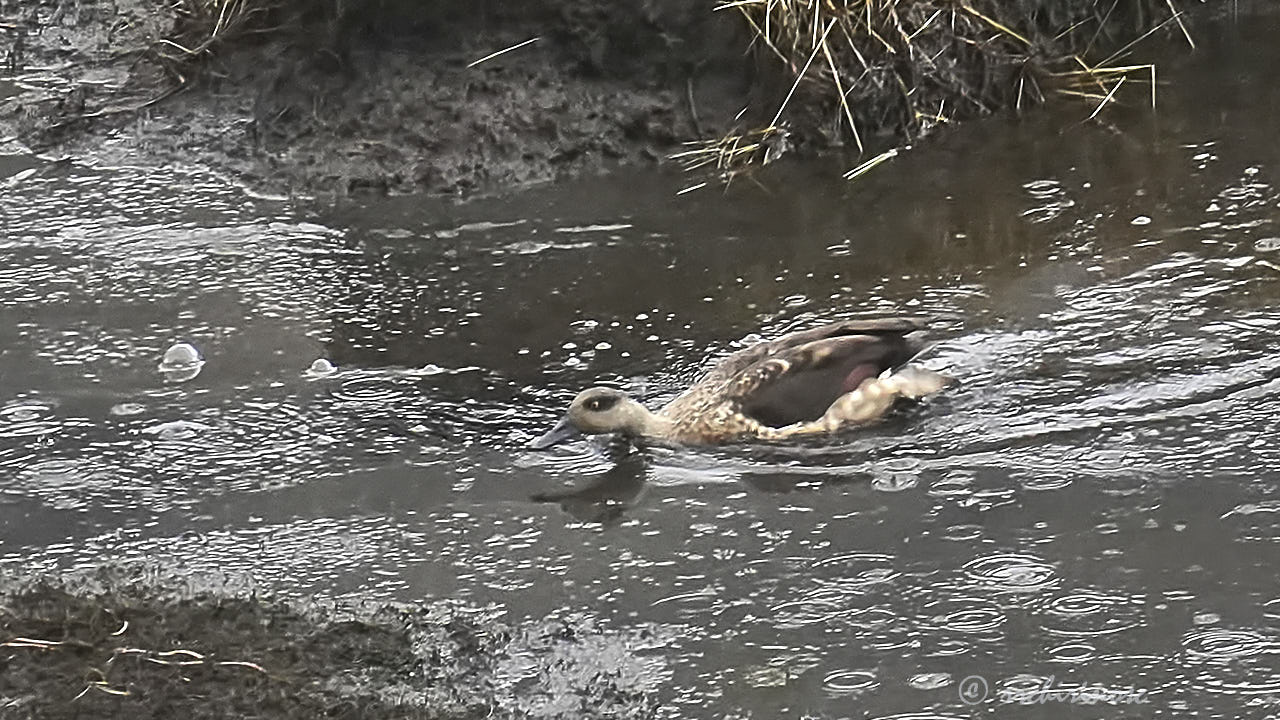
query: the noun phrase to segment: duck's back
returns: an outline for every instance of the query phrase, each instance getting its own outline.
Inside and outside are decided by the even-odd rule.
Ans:
[[[735,436],[758,434],[761,426],[774,428],[818,419],[838,397],[858,387],[862,380],[907,362],[920,348],[910,333],[923,329],[923,324],[908,318],[838,322],[791,334],[738,351],[717,363],[700,381],[659,411],[673,422],[673,429],[680,442],[715,442]]]

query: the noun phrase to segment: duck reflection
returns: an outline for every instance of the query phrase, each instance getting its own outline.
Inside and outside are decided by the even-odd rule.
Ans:
[[[585,483],[573,488],[535,494],[530,498],[536,503],[558,503],[563,510],[578,520],[589,523],[612,524],[619,522],[626,511],[636,505],[647,483],[649,472],[648,462],[644,455],[632,448],[624,441],[611,442],[607,450],[615,464],[608,470],[590,477]]]

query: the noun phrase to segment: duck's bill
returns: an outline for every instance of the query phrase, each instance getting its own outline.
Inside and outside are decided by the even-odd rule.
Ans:
[[[529,448],[536,450],[544,450],[557,444],[582,436],[581,432],[570,423],[568,417],[563,417],[551,430],[530,443]]]

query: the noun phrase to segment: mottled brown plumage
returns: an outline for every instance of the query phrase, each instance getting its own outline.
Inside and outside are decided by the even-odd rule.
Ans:
[[[772,440],[802,435],[828,433],[875,420],[886,412],[898,396],[919,397],[940,390],[951,379],[921,368],[909,367],[896,371],[920,350],[916,337],[924,324],[908,319],[883,319],[838,322],[791,334],[738,351],[718,362],[702,379],[658,411],[652,413],[620,391],[607,388],[592,388],[579,393],[558,425],[532,445],[542,449],[580,432],[591,434],[612,432],[680,444],[712,444],[752,438]]]

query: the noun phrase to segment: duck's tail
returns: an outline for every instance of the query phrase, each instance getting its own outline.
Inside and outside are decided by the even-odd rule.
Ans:
[[[913,399],[917,399],[935,393],[956,382],[955,378],[917,366],[906,366],[894,372],[883,375],[876,380],[898,395]]]
[[[857,389],[842,395],[836,399],[822,417],[815,421],[800,423],[777,429],[776,437],[830,433],[844,428],[868,423],[878,419],[888,411],[899,397],[918,399],[937,392],[955,382],[955,378],[917,366],[907,366],[895,371],[887,371],[879,376],[863,380]]]

